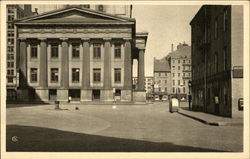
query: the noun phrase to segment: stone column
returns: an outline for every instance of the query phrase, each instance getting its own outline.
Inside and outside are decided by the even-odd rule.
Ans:
[[[132,88],[132,56],[131,58],[132,54],[131,41],[130,39],[125,39],[125,45],[124,49],[125,47],[124,68],[124,88],[127,89],[131,90]]]
[[[24,87],[27,86],[27,80],[28,82],[27,75],[27,44],[25,39],[20,39],[20,43],[19,52],[20,56],[19,67],[20,71],[19,78],[19,83],[20,87]]]
[[[89,40],[91,39],[82,39],[83,43],[83,54],[82,58],[83,56],[82,62],[83,60],[82,71],[82,81],[83,89],[89,89],[90,87],[90,45]]]
[[[45,37],[44,39],[39,39],[41,40],[40,45],[41,49],[40,54],[40,75],[39,86],[43,88],[47,87],[48,85],[47,70],[47,45]]]
[[[68,88],[69,86],[69,59],[68,55],[69,57],[68,52],[68,40],[69,39],[65,38],[60,39],[62,40],[62,47],[61,62],[61,86],[64,88]]]
[[[111,39],[103,39],[105,40],[104,47],[104,89],[111,89],[111,42],[110,44]]]
[[[138,90],[145,90],[144,85],[144,66],[145,68],[144,63],[144,49],[139,49],[139,53],[138,68]]]

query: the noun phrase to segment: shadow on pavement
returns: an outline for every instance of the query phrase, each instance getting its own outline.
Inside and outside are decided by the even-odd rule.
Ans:
[[[6,104],[6,108],[11,108],[26,107],[33,107],[45,105],[48,105],[50,103],[33,103],[29,104],[28,102],[28,104],[24,104],[20,103],[21,104]]]
[[[85,134],[63,131],[52,129],[37,127],[28,126],[12,125],[7,125],[6,147],[7,151],[21,151],[28,152],[32,151],[39,152],[223,152],[217,150],[186,146],[176,145],[168,142],[162,143],[151,142],[138,140],[117,138],[113,137],[108,137],[96,135]],[[13,138],[13,136],[17,136],[17,138]]]

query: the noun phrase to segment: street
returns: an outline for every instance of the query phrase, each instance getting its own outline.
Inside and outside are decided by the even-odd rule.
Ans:
[[[157,103],[145,105],[117,105],[116,107],[109,105],[76,105],[80,110],[76,110],[74,105],[65,105],[59,106],[64,110],[54,110],[54,105],[38,105],[30,106],[20,105],[19,107],[11,106],[13,108],[7,108],[7,133],[6,140],[7,151],[35,151],[58,152],[66,151],[67,152],[218,152],[230,151],[239,152],[243,151],[243,126],[209,126],[184,116],[178,113],[170,113],[168,110],[168,103],[157,102]]]

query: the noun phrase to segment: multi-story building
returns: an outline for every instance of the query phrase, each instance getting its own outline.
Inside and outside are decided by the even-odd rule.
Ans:
[[[217,114],[222,116],[233,117],[243,114],[238,109],[238,100],[243,97],[243,6],[237,5],[203,5],[200,9],[190,23],[192,30],[191,37],[192,35],[192,93],[193,97],[192,104],[194,110],[200,110],[205,112]]]
[[[16,28],[14,25],[13,21],[20,18],[31,15],[32,14],[31,9],[31,5],[7,5],[6,13],[7,17],[7,57],[7,81],[7,101],[12,101],[16,100],[16,89],[18,85],[18,72],[16,69],[18,64],[16,60],[17,58],[16,53],[16,49],[15,45],[17,44],[17,38],[16,40],[17,32]]]
[[[83,8],[87,8],[98,11],[106,13],[123,17],[131,18],[132,12],[132,5],[100,5],[102,4],[96,5],[92,5],[87,4],[83,5],[75,5]],[[65,8],[73,6],[74,5],[34,5],[33,8],[34,12],[36,7],[37,9],[38,14],[39,14],[50,11],[54,10],[59,9]]]
[[[151,76],[146,76],[144,79],[144,88],[146,92],[146,97],[148,98],[152,98],[153,92],[154,82],[154,78]],[[133,77],[133,85],[134,89],[137,89],[138,83],[138,79],[137,77]]]
[[[186,45],[185,42],[183,44],[179,43],[181,44],[177,45],[177,49],[175,50],[173,50],[173,44],[172,47],[172,52],[171,52],[167,55],[167,59],[169,63],[170,67],[171,77],[171,84],[169,88],[172,95],[177,95],[179,99],[187,99],[189,92],[190,94],[189,87],[189,82],[191,79],[191,48],[187,43]]]
[[[169,62],[168,62],[166,57],[163,58],[159,60],[158,60],[154,58],[154,96],[159,96],[160,100],[161,100],[163,96],[167,96],[171,94],[171,71]]]
[[[18,32],[20,61],[19,67],[20,71],[19,99],[29,101],[51,101],[56,100],[63,101],[67,101],[70,96],[72,100],[83,101],[91,101],[95,100],[106,101],[114,101],[114,96],[119,96],[121,101],[145,101],[144,80],[144,53],[146,45],[147,33],[136,34],[135,29],[135,19],[121,17],[77,6],[68,6],[68,7],[48,12],[16,21]],[[132,59],[138,59],[138,89],[134,92],[132,89]]]

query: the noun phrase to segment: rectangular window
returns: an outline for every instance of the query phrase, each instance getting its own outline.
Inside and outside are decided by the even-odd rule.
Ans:
[[[167,73],[165,73],[165,76],[167,76]]]
[[[161,92],[161,87],[159,87],[159,92]]]
[[[218,36],[218,18],[215,19],[214,28],[214,36],[216,40]]]
[[[183,87],[183,93],[186,93],[185,87]]]
[[[227,68],[227,47],[224,47],[223,54],[224,68],[222,69],[226,70]]]
[[[180,66],[178,66],[178,70],[180,70]]]
[[[178,85],[180,85],[180,80],[178,80]]]
[[[33,82],[37,82],[37,68],[31,68],[30,73],[30,81]]]
[[[8,69],[7,71],[7,75],[13,76],[14,74],[14,70],[12,69]]]
[[[173,70],[175,70],[175,66],[172,66]]]
[[[59,74],[58,68],[51,68],[51,82],[58,82],[58,72]]]
[[[178,60],[179,65],[180,64],[180,60]]]
[[[7,57],[8,60],[13,60],[14,58],[14,54],[8,54]]]
[[[175,92],[175,88],[174,87],[172,91],[173,91],[174,94]]]
[[[161,83],[161,81],[160,79],[158,83]]]
[[[215,54],[214,61],[215,69],[215,73],[219,72],[218,71],[218,56],[216,52]]]
[[[93,58],[96,59],[100,59],[101,57],[101,44],[94,44],[93,47]]]
[[[58,58],[58,44],[51,44],[51,58]]]
[[[79,75],[80,69],[78,68],[72,68],[72,82],[79,82]]]
[[[14,82],[13,78],[14,79],[13,77],[7,77],[8,82],[7,80],[8,83],[13,83]]]
[[[175,77],[175,73],[171,74],[174,76],[172,77]]]
[[[183,73],[183,77],[185,77],[185,73]]]
[[[165,87],[165,92],[167,92],[167,87]]]
[[[165,80],[165,84],[167,84],[167,80]]]
[[[79,44],[72,44],[72,58],[79,58],[80,56],[80,48]]]
[[[173,85],[175,85],[175,80],[173,80]]]
[[[13,68],[14,66],[14,62],[8,62],[7,65],[8,68]]]
[[[103,13],[104,9],[104,6],[102,5],[98,5],[98,11],[102,11]]]
[[[115,52],[114,58],[121,58],[121,44],[115,44],[115,49],[114,54]]]
[[[184,65],[185,64],[185,60],[183,60]]]
[[[228,21],[228,12],[226,8],[224,9],[223,18],[223,31],[226,32],[227,31],[227,27],[228,23],[227,25]]]
[[[31,58],[37,58],[37,45],[35,44],[31,44]]]
[[[161,73],[159,73],[158,75],[160,78],[161,74]]]
[[[178,77],[180,77],[180,73],[178,73]]]
[[[97,68],[99,69],[93,69],[93,81],[96,82],[100,82],[101,80],[101,69]]]
[[[117,83],[121,82],[121,68],[115,68],[114,71],[114,79],[115,77],[114,81]]]

